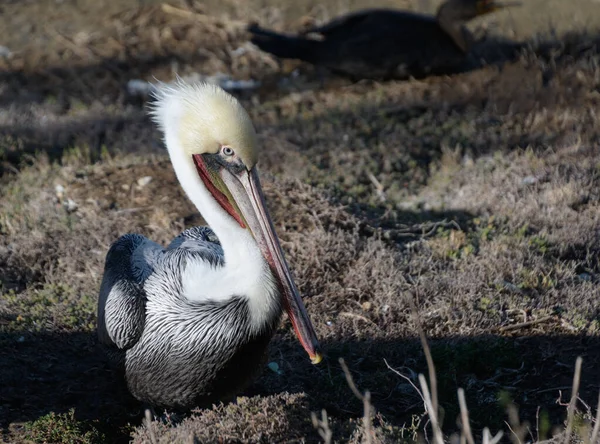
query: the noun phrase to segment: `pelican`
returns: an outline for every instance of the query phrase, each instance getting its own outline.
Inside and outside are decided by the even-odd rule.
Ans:
[[[210,226],[186,229],[165,248],[139,234],[126,234],[114,242],[108,252],[99,296],[97,333],[99,341],[124,371],[128,389],[137,399],[153,406],[180,409],[188,409],[233,396],[257,375],[265,361],[267,347],[285,308],[296,334],[314,364],[322,360],[317,337],[286,262],[265,203],[257,168],[259,149],[255,130],[247,113],[238,101],[219,87],[207,84],[190,85],[180,81],[171,86],[163,85],[156,91],[151,116],[162,132],[176,176],[185,192]]]
[[[521,4],[517,2],[503,4],[492,0],[447,0],[438,9],[436,16],[423,15],[400,10],[386,9],[366,9],[340,17],[320,27],[309,29],[299,36],[279,34],[262,28],[254,24],[248,27],[251,36],[251,42],[263,50],[281,58],[298,59],[327,68],[336,73],[356,79],[405,79],[412,76],[418,78],[430,75],[455,73],[464,69],[464,63],[475,39],[464,25],[470,20],[506,7]],[[319,38],[311,38],[308,34],[313,34]]]

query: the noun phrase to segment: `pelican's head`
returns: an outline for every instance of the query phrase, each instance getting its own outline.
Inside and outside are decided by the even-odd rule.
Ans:
[[[255,130],[248,114],[237,100],[219,87],[209,84],[190,85],[180,81],[172,86],[161,85],[156,92],[152,110],[153,119],[167,136],[176,139],[177,143],[167,145],[171,158],[183,162],[188,162],[217,203],[244,229],[249,230],[275,277],[283,299],[283,305],[288,313],[298,338],[314,363],[321,362],[318,339],[287,265],[266,206],[256,166],[258,159],[258,144]]]

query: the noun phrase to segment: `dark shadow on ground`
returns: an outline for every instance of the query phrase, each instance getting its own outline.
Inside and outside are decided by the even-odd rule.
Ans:
[[[60,161],[67,150],[77,149],[80,155],[88,156],[91,162],[97,161],[103,152],[110,153],[138,153],[157,154],[164,151],[160,142],[160,137],[143,109],[126,115],[109,117],[98,116],[70,119],[65,122],[40,125],[36,122],[20,125],[0,126],[0,177],[7,171],[14,171],[38,154],[44,153],[51,162]]]
[[[174,54],[164,54],[162,55],[152,55],[144,58],[132,56],[124,60],[108,58],[89,64],[78,63],[71,66],[52,66],[38,67],[28,70],[17,70],[5,72],[0,72],[0,81],[6,85],[0,97],[0,106],[4,107],[44,102],[50,95],[52,99],[68,108],[68,101],[74,98],[85,104],[90,104],[96,101],[100,101],[107,105],[122,102],[140,103],[138,99],[127,95],[126,85],[129,80],[134,79],[145,78],[149,72],[162,69],[170,70],[173,63],[200,63],[205,59],[199,54],[182,59],[180,55]]]
[[[486,426],[496,429],[503,428],[504,414],[498,398],[504,391],[520,408],[522,418],[534,422],[537,406],[548,413],[551,423],[559,425],[565,417],[566,408],[556,403],[561,391],[563,401],[569,398],[575,359],[580,355],[584,358],[580,396],[589,405],[594,405],[598,395],[597,369],[600,364],[600,341],[598,337],[572,335],[530,336],[522,331],[519,337],[486,336],[442,338],[431,341],[432,352],[437,367],[440,401],[445,413],[445,429],[451,431],[455,429],[457,411],[456,388],[465,387],[473,425],[477,431]],[[2,390],[0,416],[6,434],[10,424],[32,421],[50,412],[65,412],[73,407],[78,420],[97,420],[111,442],[126,441],[129,431],[125,424],[140,425],[142,406],[129,396],[121,380],[112,373],[92,334],[76,333],[38,334],[17,332],[0,334],[0,386]],[[392,367],[410,377],[417,386],[416,373],[426,373],[426,365],[418,339],[392,338],[384,340],[355,341],[351,340],[327,341],[323,344],[327,357],[319,366],[312,366],[297,342],[276,337],[271,345],[270,360],[279,363],[280,375],[266,368],[260,379],[246,391],[246,395],[265,395],[283,392],[307,392],[311,411],[325,408],[330,415],[340,418],[361,418],[363,404],[351,394],[337,359],[344,357],[360,390],[368,390],[372,393],[373,403],[389,422],[399,427],[410,419],[411,415],[423,413],[423,405],[419,396],[410,385],[387,368],[385,361]]]
[[[570,398],[576,356],[583,356],[581,399],[591,406],[595,406],[600,388],[597,371],[600,360],[600,340],[597,336],[557,335],[548,336],[516,336],[512,337],[492,335],[443,338],[430,341],[437,374],[440,403],[445,413],[444,430],[455,431],[459,412],[456,390],[461,387],[465,389],[473,427],[479,432],[486,426],[496,430],[505,428],[506,413],[500,398],[505,395],[519,408],[521,419],[535,425],[537,407],[549,415],[551,424],[559,426],[566,417],[566,406],[556,403],[561,395],[563,404]],[[248,394],[273,394],[281,391],[306,392],[309,396],[311,410],[316,411],[325,408],[330,415],[341,418],[361,418],[363,413],[363,403],[352,395],[337,359],[344,358],[358,387],[371,392],[374,405],[390,422],[399,427],[406,423],[410,424],[410,414],[422,414],[423,401],[410,384],[390,370],[385,363],[410,378],[418,386],[417,373],[428,374],[421,343],[416,339],[385,340],[325,342],[324,347],[328,356],[321,366],[311,366],[297,343],[274,341],[271,357],[282,368],[283,376],[266,369],[261,379],[249,390]]]
[[[8,70],[0,73],[0,81],[6,85],[0,95],[0,106],[7,107],[13,104],[40,103],[50,96],[61,104],[71,97],[88,104],[98,100],[108,105],[120,101],[140,103],[139,99],[128,95],[126,89],[127,80],[147,77],[149,72],[171,72],[173,64],[201,67],[208,57],[197,52],[189,54],[168,53],[158,54],[131,54],[130,48],[125,48],[126,58],[107,58],[88,64],[84,62],[75,62],[70,66],[33,66],[27,69]],[[597,53],[600,36],[586,32],[582,33],[573,32],[560,37],[539,37],[523,42],[515,42],[499,37],[491,36],[480,41],[474,46],[466,64],[460,71],[465,72],[476,70],[489,65],[500,66],[504,63],[516,60],[527,50],[531,51],[542,61],[559,62],[564,59],[577,58],[591,52]],[[308,76],[319,77],[324,73],[307,69]],[[263,81],[264,73],[257,72],[254,76]],[[315,84],[311,83],[309,88],[313,89]],[[269,94],[265,89],[260,92]],[[267,81],[270,87],[274,86]]]
[[[103,150],[112,153],[157,153],[164,152],[158,132],[143,107],[126,113],[109,116],[101,116],[94,112],[89,116],[78,118],[67,118],[52,122],[41,123],[33,118],[27,119],[27,123],[0,126],[0,177],[4,172],[18,169],[24,161],[40,153],[45,153],[51,161],[60,160],[66,151],[74,148],[87,150],[91,161],[99,159]],[[416,104],[409,101],[405,103],[391,102],[387,105],[371,105],[367,103],[356,110],[333,110],[326,115],[275,125],[281,129],[292,125],[317,134],[321,126],[334,122],[341,127],[355,128],[368,121],[370,127],[357,135],[366,145],[376,145],[382,138],[389,137],[389,132],[399,130],[399,135],[405,137],[405,154],[423,166],[441,154],[441,145],[464,142],[473,152],[474,158],[500,148],[498,143],[490,143],[483,134],[471,143],[460,133],[455,134],[439,130],[439,123],[449,116],[453,120],[468,119],[478,110],[473,105],[445,103],[441,104]],[[547,137],[516,134],[503,144],[503,148],[519,146],[538,146],[551,142]],[[305,149],[301,146],[300,151],[302,155],[309,156],[313,150],[323,150],[322,145],[315,143]],[[314,164],[321,170],[329,169],[330,164],[320,161]],[[491,127],[501,121],[490,114],[489,121]],[[421,127],[415,132],[409,129],[416,126]],[[410,167],[399,165],[408,172]]]
[[[345,224],[344,220],[334,221],[331,225],[352,233],[356,232],[361,237],[365,238],[374,237],[382,239],[386,243],[396,246],[435,235],[442,229],[458,229],[467,232],[472,230],[472,220],[479,216],[462,210],[428,211],[395,210],[392,218],[387,215],[388,210],[384,207],[365,205],[359,203],[345,206],[346,211],[355,217],[358,223],[358,227],[353,223]],[[339,205],[338,199],[332,198],[333,205]],[[332,226],[324,225],[326,230],[331,230]]]
[[[97,347],[95,335],[82,333],[33,334],[23,332],[19,333],[0,333],[0,379],[1,395],[0,416],[4,433],[7,434],[9,424],[34,420],[50,412],[63,413],[74,407],[77,420],[101,420],[101,426],[112,433],[111,442],[127,442],[127,431],[120,431],[130,422],[135,423],[142,415],[142,407],[129,395],[123,382],[109,367],[105,358]]]

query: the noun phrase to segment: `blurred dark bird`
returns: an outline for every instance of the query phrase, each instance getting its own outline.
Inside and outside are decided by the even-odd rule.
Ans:
[[[211,227],[196,227],[183,231],[166,249],[139,234],[125,234],[114,243],[107,254],[98,305],[98,340],[124,371],[129,390],[137,399],[156,406],[183,409],[214,402],[234,395],[254,377],[266,358],[267,347],[284,309],[288,314],[300,341],[314,364],[322,360],[316,335],[287,265],[265,203],[256,165],[260,156],[257,136],[248,115],[237,100],[218,87],[207,84],[191,85],[180,82],[174,86],[158,89],[152,115],[163,133],[174,170],[184,190]]]
[[[398,10],[384,9],[367,9],[340,17],[322,26],[309,29],[298,36],[285,35],[264,29],[255,24],[249,25],[248,30],[252,35],[251,42],[263,50],[281,58],[299,59],[315,65],[325,67],[336,73],[356,79],[405,79],[409,77],[423,78],[429,75],[451,74],[464,70],[466,58],[475,40],[465,24],[472,19],[519,3],[500,3],[493,0],[448,0],[440,6],[435,17]]]

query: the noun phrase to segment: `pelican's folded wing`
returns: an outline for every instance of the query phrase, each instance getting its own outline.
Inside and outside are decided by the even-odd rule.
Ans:
[[[118,239],[111,247],[106,258],[103,280],[101,285],[98,306],[98,338],[102,344],[124,350],[132,347],[139,339],[144,329],[146,296],[143,289],[143,284],[147,277],[152,273],[155,262],[164,251],[161,246],[138,234],[127,234]]]
[[[220,247],[220,243],[217,237],[210,227],[206,226],[196,226],[185,230],[172,241],[167,248],[167,250],[172,250],[178,248],[185,248],[194,250],[199,248],[202,249],[209,249],[214,248],[217,253],[222,254],[222,248]]]

